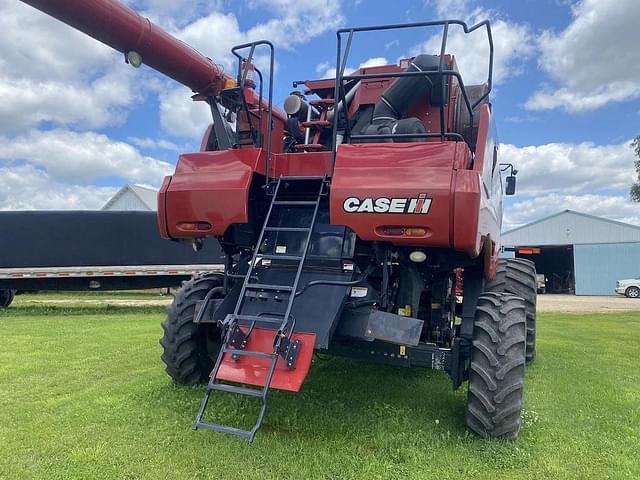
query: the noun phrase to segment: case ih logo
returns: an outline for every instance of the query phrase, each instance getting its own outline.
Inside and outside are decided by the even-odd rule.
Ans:
[[[431,205],[432,199],[428,198],[426,194],[419,194],[417,198],[389,198],[385,197],[373,198],[364,198],[350,197],[345,200],[343,204],[344,211],[350,213],[390,213],[413,214],[428,214]]]

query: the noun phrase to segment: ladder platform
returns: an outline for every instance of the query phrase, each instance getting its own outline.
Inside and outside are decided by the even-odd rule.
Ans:
[[[247,396],[258,397],[263,397],[263,390],[259,389],[248,388],[244,387],[226,384],[219,383],[215,383],[210,385],[210,389],[224,392],[233,393]]]
[[[307,150],[322,151],[327,150],[325,146],[321,144],[298,144],[293,148],[298,151]]]
[[[275,254],[263,254],[261,255],[262,259],[277,260],[296,260],[298,261],[302,259],[302,257],[297,255]]]
[[[270,359],[274,357],[274,353],[257,352],[234,348],[225,348],[224,351],[225,353],[229,353],[236,356],[247,356],[261,358]]]
[[[284,182],[293,181],[325,181],[327,177],[321,176],[302,176],[298,175],[296,176],[283,176],[278,179]]]
[[[197,421],[194,425],[195,429],[203,428],[215,431],[217,432],[230,434],[238,436],[247,440],[251,442],[255,436],[255,432],[250,431],[224,425],[202,421]]]
[[[330,121],[326,120],[311,120],[313,121],[302,122],[301,124],[304,128],[315,127],[322,127],[322,128],[331,126],[332,124]]]
[[[315,345],[315,334],[295,332],[291,336],[291,341],[300,340],[301,344],[296,363],[295,368],[291,369],[287,368],[285,359],[278,356],[270,387],[285,391],[298,392],[302,386],[310,368]],[[232,353],[224,353],[223,359],[215,379],[248,385],[264,387],[271,362],[271,358],[261,358],[242,354],[237,360],[232,359]],[[248,339],[245,351],[259,352],[272,355],[274,338],[277,332],[275,330],[255,327]],[[247,332],[247,327],[241,327],[242,331]]]
[[[292,286],[288,285],[278,285],[264,284],[260,284],[254,283],[256,284],[247,284],[246,287],[248,289],[266,290],[273,291],[292,292]]]
[[[300,227],[265,227],[265,231],[268,232],[308,232],[310,228]]]
[[[272,323],[277,325],[281,325],[283,321],[282,317],[264,316],[252,315],[232,314],[228,314],[227,317],[230,320],[238,320],[242,322],[257,322]]]
[[[283,201],[275,201],[274,200],[273,205],[284,206],[314,206],[316,205],[316,201],[289,201],[285,200]]]
[[[309,101],[309,104],[313,106],[322,106],[327,105],[325,106],[330,106],[335,104],[335,99],[331,99],[330,98],[326,99],[316,99]]]

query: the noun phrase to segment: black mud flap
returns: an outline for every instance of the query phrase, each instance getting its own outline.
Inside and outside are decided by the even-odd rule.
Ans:
[[[416,318],[402,316],[369,308],[359,308],[361,309],[345,310],[337,329],[337,335],[364,340],[379,340],[400,345],[417,346],[419,342],[424,323],[424,321]]]

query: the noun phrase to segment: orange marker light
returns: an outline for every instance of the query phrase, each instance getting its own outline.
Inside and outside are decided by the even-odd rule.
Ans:
[[[212,225],[207,222],[177,222],[177,228],[184,231],[206,231],[211,229]]]

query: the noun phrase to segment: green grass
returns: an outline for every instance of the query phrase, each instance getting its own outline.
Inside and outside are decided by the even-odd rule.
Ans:
[[[51,300],[56,301],[71,301],[76,300],[80,302],[87,300],[95,301],[116,299],[119,300],[162,300],[169,297],[160,295],[160,289],[151,289],[149,290],[126,290],[117,292],[109,291],[45,291],[18,295],[17,300],[21,300],[21,304],[47,301]]]
[[[635,479],[640,478],[640,313],[589,315],[544,314],[539,316],[539,346],[537,363],[527,370],[524,423],[520,439],[514,443],[480,440],[466,433],[463,422],[466,391],[453,392],[444,373],[383,367],[344,359],[316,360],[301,394],[272,392],[264,426],[251,446],[238,438],[190,429],[204,389],[174,386],[162,370],[158,340],[163,307],[144,307],[67,305],[54,307],[24,304],[19,297],[15,305],[0,314],[0,479],[40,478],[45,479],[206,479],[294,478],[298,479],[381,478],[416,479]],[[221,395],[211,402],[211,410],[222,422],[248,422],[251,418],[244,402]]]

